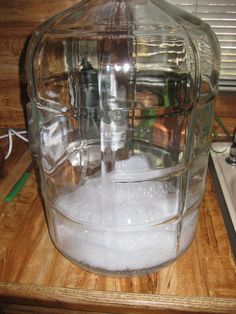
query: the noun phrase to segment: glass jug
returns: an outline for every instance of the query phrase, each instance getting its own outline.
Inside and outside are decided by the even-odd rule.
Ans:
[[[105,274],[140,274],[157,270],[175,260],[186,251],[194,237],[200,203],[203,197],[214,108],[214,99],[217,91],[220,57],[218,42],[210,27],[199,19],[161,0],[85,0],[43,23],[33,34],[27,55],[28,88],[31,101],[28,108],[31,149],[37,159],[41,175],[41,186],[51,238],[58,249],[70,260],[86,269]]]

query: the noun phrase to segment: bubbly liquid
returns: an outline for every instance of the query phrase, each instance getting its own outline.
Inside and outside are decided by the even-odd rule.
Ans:
[[[65,148],[55,142],[50,146],[49,140],[45,141],[50,149],[45,146],[45,164],[48,170],[48,176],[53,183],[53,189],[45,191],[47,209],[50,232],[56,245],[67,258],[84,267],[103,273],[116,273],[120,274],[141,273],[157,269],[173,261],[186,250],[193,238],[196,228],[197,215],[204,188],[204,183],[207,164],[207,154],[204,150],[195,157],[190,145],[186,146],[191,134],[187,121],[191,119],[189,111],[184,111],[179,115],[159,116],[158,109],[118,109],[112,110],[106,108],[102,111],[100,122],[93,130],[94,134],[88,137],[89,126],[82,130],[81,137],[68,145],[63,138],[67,139],[67,133],[62,137],[65,143]],[[52,133],[57,134],[56,129],[60,134],[60,128],[56,126]],[[194,158],[187,162],[189,155]],[[84,117],[85,121],[89,121],[88,117]]]
[[[133,182],[129,182],[129,176],[126,174],[126,182],[121,183],[112,181],[115,173],[111,173],[111,177],[91,179],[73,192],[59,196],[56,201],[55,207],[48,203],[49,210],[53,212],[53,227],[51,224],[51,230],[55,243],[68,258],[86,267],[94,269],[99,272],[128,273],[132,272],[141,273],[151,269],[156,269],[176,259],[188,246],[191,242],[195,231],[200,193],[193,193],[189,191],[187,207],[181,215],[179,205],[181,196],[180,186],[181,174],[174,174],[165,179],[155,178]],[[128,163],[135,163],[137,169],[141,166],[145,168],[146,158],[137,156],[129,159]],[[128,165],[118,165],[123,168]],[[120,163],[127,163],[127,161],[120,161]],[[201,187],[195,185],[196,189]]]

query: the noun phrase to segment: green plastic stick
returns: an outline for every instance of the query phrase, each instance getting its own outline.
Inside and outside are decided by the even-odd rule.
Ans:
[[[12,188],[10,192],[8,194],[4,199],[5,202],[11,202],[15,197],[21,190],[25,184],[25,183],[29,177],[31,173],[32,167],[31,163],[30,165],[22,175],[16,183]]]
[[[214,118],[217,123],[221,128],[227,136],[229,140],[230,139],[231,141],[231,136],[223,123],[219,116],[215,113],[214,116]]]

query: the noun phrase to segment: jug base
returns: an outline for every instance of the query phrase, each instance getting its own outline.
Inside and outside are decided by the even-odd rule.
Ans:
[[[70,257],[60,250],[54,241],[53,242],[58,251],[67,259],[75,265],[88,272],[93,273],[100,276],[115,277],[121,277],[142,276],[153,273],[158,272],[164,268],[172,264],[177,260],[183,255],[185,254],[185,253],[192,244],[194,240],[192,240],[186,248],[175,258],[167,261],[163,263],[152,267],[140,269],[132,270],[133,269],[119,270],[109,270],[102,268],[98,268],[78,261]]]

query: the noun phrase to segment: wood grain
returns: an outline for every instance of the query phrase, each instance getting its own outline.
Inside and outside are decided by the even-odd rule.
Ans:
[[[158,272],[142,276],[124,277],[107,277],[88,272],[74,265],[58,252],[52,243],[49,236],[42,204],[38,194],[38,189],[34,172],[30,177],[19,195],[11,203],[5,203],[3,199],[28,165],[31,159],[27,146],[17,139],[14,144],[14,152],[5,164],[5,177],[0,179],[0,303],[4,304],[7,313],[32,313],[48,313],[44,307],[50,307],[59,311],[54,313],[61,313],[60,308],[69,311],[79,310],[85,312],[94,311],[100,313],[142,313],[146,311],[152,313],[177,313],[187,312],[206,313],[236,313],[236,267],[213,186],[211,175],[208,173],[205,197],[202,203],[196,237],[193,243],[186,253],[176,262]],[[15,308],[7,305],[13,303],[22,305],[18,312]],[[34,306],[40,307],[35,310]]]
[[[223,94],[223,93],[218,95],[216,103],[215,110],[217,114],[220,117],[226,128],[231,134],[236,130],[236,90],[235,93]],[[215,123],[215,129],[219,134],[223,133],[221,129]]]
[[[3,308],[2,306],[2,311],[4,311],[4,314],[104,314],[104,312],[87,311],[83,310],[84,311],[74,310],[60,309],[43,307],[37,306],[16,305],[13,304],[4,304]],[[106,314],[112,313],[110,312],[106,312]]]
[[[33,30],[41,23],[55,14],[66,9],[74,4],[79,2],[79,0],[55,0],[51,1],[45,0],[15,0],[10,1],[0,0],[0,31],[1,35],[0,48],[0,128],[6,128],[10,127],[17,128],[25,128],[25,106],[28,100],[25,73],[25,55],[28,40]],[[227,96],[219,96],[217,100],[216,111],[219,115],[223,117],[223,121],[231,134],[236,125],[235,106],[236,94],[232,94]],[[222,133],[218,126],[216,126],[217,133]]]
[[[57,13],[66,9],[74,4],[79,2],[79,0],[55,0],[51,1],[41,0],[18,0],[10,1],[0,0],[0,31],[1,35],[0,48],[0,128],[5,128],[9,127],[18,128],[25,128],[25,106],[28,100],[25,73],[25,57],[28,40],[34,29],[41,23]]]
[[[192,312],[201,313],[235,313],[236,305],[236,299],[231,299],[207,298],[201,297],[197,298],[189,297],[181,297],[162,295],[140,294],[129,293],[88,290],[51,287],[34,286],[30,285],[5,284],[2,289],[3,284],[0,284],[1,294],[4,295],[6,302],[11,295],[11,302],[23,303],[26,298],[27,302],[32,305],[44,306],[62,309],[77,310],[94,311],[99,310],[105,313],[164,313],[188,313]]]

